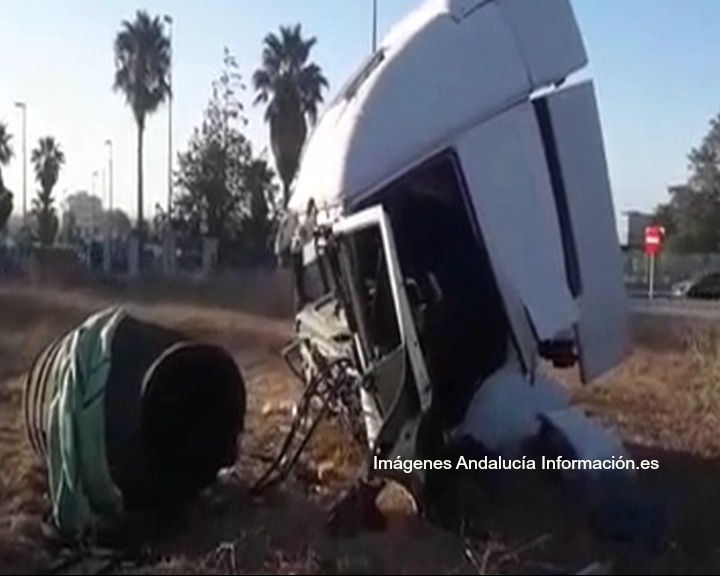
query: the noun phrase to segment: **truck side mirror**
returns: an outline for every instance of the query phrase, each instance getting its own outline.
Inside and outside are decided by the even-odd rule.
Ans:
[[[552,362],[553,366],[557,368],[570,368],[576,364],[578,357],[574,342],[571,340],[561,339],[563,340],[554,340],[544,341],[539,344],[538,352],[541,357]]]

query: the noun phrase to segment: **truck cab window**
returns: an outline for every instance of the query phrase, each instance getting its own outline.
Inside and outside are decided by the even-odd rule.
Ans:
[[[378,360],[396,350],[402,343],[386,260],[383,248],[381,232],[377,225],[357,231],[348,237],[346,244],[348,258],[359,299],[360,312],[367,331],[364,344],[372,359]]]

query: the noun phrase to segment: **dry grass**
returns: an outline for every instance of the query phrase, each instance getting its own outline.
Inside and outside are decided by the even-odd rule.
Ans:
[[[517,573],[520,566],[568,563],[579,567],[600,550],[597,543],[580,530],[557,534],[535,524],[532,507],[483,516],[486,538],[465,538],[430,527],[418,520],[404,492],[392,488],[380,497],[390,525],[384,533],[366,533],[350,539],[337,539],[323,529],[328,504],[356,477],[360,456],[346,432],[334,422],[325,423],[308,449],[297,475],[279,490],[258,499],[250,499],[244,489],[267,465],[256,454],[273,454],[289,420],[288,401],[298,396],[299,389],[277,357],[288,336],[288,322],[201,303],[195,305],[189,295],[146,298],[114,288],[91,292],[78,289],[58,293],[25,287],[0,289],[0,497],[0,573],[33,574],[50,561],[52,554],[41,524],[47,510],[44,473],[28,450],[19,416],[20,379],[35,354],[54,336],[105,305],[130,299],[137,315],[188,331],[199,338],[218,343],[232,351],[246,376],[249,396],[248,422],[238,469],[242,483],[225,482],[172,519],[153,524],[144,518],[135,536],[152,550],[153,560],[138,568],[120,567],[117,574],[284,574],[437,573],[442,574]],[[712,571],[720,568],[714,535],[720,532],[720,511],[709,516],[720,482],[720,467],[708,459],[720,456],[720,426],[715,409],[720,398],[720,336],[711,330],[641,318],[634,323],[635,350],[625,363],[592,387],[579,387],[572,373],[560,373],[577,400],[620,429],[625,439],[639,450],[654,450],[664,464],[647,482],[674,493],[684,486],[674,548],[639,566],[655,573]],[[475,491],[472,498],[483,500]]]
[[[289,334],[289,323],[224,308],[192,304],[186,295],[161,302],[105,290],[91,292],[77,288],[58,293],[38,288],[0,288],[0,459],[0,573],[34,573],[49,562],[51,554],[42,521],[48,513],[45,476],[26,443],[19,412],[21,377],[35,355],[58,333],[68,329],[92,312],[119,301],[129,301],[131,311],[141,317],[183,330],[192,336],[223,345],[233,353],[248,382],[248,423],[238,467],[242,484],[223,484],[172,519],[153,523],[144,518],[138,526],[131,523],[129,532],[151,547],[156,559],[139,569],[122,567],[120,573],[194,574],[205,573],[309,573],[328,572],[356,573],[369,563],[377,573],[398,573],[406,566],[415,566],[414,571],[441,573],[448,557],[440,552],[422,565],[413,562],[413,554],[397,555],[395,549],[424,546],[415,533],[408,535],[407,528],[414,520],[396,522],[392,535],[369,535],[348,543],[337,543],[324,529],[327,506],[356,477],[359,454],[337,423],[325,423],[309,447],[299,475],[277,491],[258,499],[250,499],[243,488],[261,473],[267,463],[253,455],[273,455],[288,423],[287,402],[298,396],[299,388],[278,358]],[[463,557],[459,544],[450,556],[454,565]],[[433,530],[423,526],[425,541],[435,538]],[[449,542],[440,537],[441,550],[446,550]]]
[[[637,322],[643,327],[635,332],[636,346],[625,362],[590,387],[577,386],[577,376],[558,373],[559,377],[569,384],[576,399],[620,428],[626,441],[644,446],[656,446],[709,458],[720,456],[720,414],[717,409],[720,404],[720,334],[715,327],[689,324],[672,325],[673,321],[641,319]]]

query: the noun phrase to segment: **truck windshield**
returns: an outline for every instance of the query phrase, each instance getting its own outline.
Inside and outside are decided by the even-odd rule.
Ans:
[[[371,360],[378,360],[396,350],[402,342],[399,326],[399,320],[396,313],[386,258],[384,252],[381,232],[379,226],[371,226],[357,231],[344,238],[344,247],[355,294],[355,306],[362,325],[360,333],[366,353]]]
[[[309,302],[315,302],[326,297],[330,297],[336,289],[336,285],[324,246],[313,243],[308,245],[304,251],[303,258],[303,269],[305,285],[305,294]]]

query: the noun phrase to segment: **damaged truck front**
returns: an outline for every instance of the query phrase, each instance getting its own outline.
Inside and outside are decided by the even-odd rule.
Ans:
[[[289,208],[302,224],[309,204],[317,209],[314,240],[303,249],[303,278],[307,301],[297,313],[294,364],[307,385],[329,377],[320,366],[343,366],[343,386],[352,381],[356,406],[349,412],[360,413],[371,458],[411,460],[433,458],[451,446],[469,445],[506,458],[520,457],[542,430],[551,429],[572,457],[593,459],[626,456],[619,438],[572,406],[563,388],[539,370],[543,358],[560,367],[577,367],[583,383],[594,380],[621,361],[627,351],[626,298],[621,275],[621,256],[593,81],[567,82],[588,63],[583,41],[569,1],[531,2],[520,0],[428,0],[397,25],[329,106],[307,143]],[[421,466],[373,472],[398,480],[422,495],[427,473]]]

